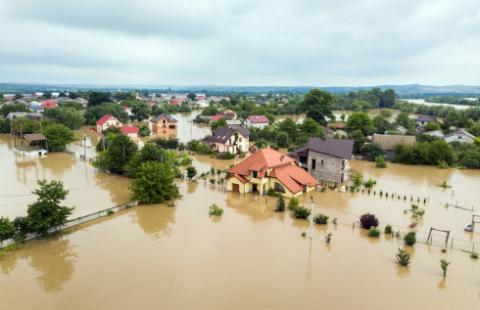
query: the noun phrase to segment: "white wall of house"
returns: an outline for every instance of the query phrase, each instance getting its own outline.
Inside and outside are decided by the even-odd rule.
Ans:
[[[445,136],[444,139],[447,143],[457,142],[464,143],[472,144],[475,142],[473,138],[467,135],[461,134],[453,134],[451,135]]]
[[[109,118],[105,123],[101,125],[97,125],[97,132],[101,133],[102,132],[107,129],[111,127],[115,127],[118,128],[122,126],[123,125],[120,121],[115,118]]]
[[[255,128],[262,129],[268,126],[270,124],[268,123],[252,123],[248,118],[245,122],[245,126],[248,128]]]

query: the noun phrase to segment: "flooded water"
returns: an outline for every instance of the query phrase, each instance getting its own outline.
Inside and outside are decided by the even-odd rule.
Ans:
[[[183,113],[173,114],[172,116],[178,120],[177,138],[178,138],[180,142],[185,144],[192,140],[197,140],[202,139],[206,136],[211,134],[211,130],[209,125],[194,123],[193,121],[200,112],[198,111],[194,111],[191,113]]]
[[[454,240],[478,241],[479,233],[469,234],[463,232],[462,226],[470,220],[471,212],[453,208],[445,209],[442,204],[450,202],[479,209],[480,172],[476,171],[407,166],[390,164],[387,169],[377,169],[370,163],[355,160],[351,167],[378,181],[377,190],[429,198],[424,217],[415,229],[419,232],[419,242],[411,252],[413,258],[409,269],[399,267],[394,260],[396,250],[404,245],[399,240],[384,235],[377,239],[367,238],[365,231],[351,226],[364,211],[374,212],[379,218],[382,226],[387,223],[394,225],[394,230],[402,230],[413,221],[410,215],[402,211],[410,207],[410,202],[360,193],[316,192],[301,198],[302,203],[315,211],[339,218],[338,225],[313,226],[307,221],[295,220],[287,213],[274,213],[275,199],[223,192],[223,186],[202,181],[198,183],[179,181],[182,197],[173,209],[162,205],[136,207],[57,237],[30,242],[21,249],[10,253],[0,263],[0,309],[291,309],[478,309],[480,305],[480,263],[470,259],[467,253],[455,250],[442,254],[439,247],[422,244],[423,232],[432,227],[451,230]],[[222,169],[232,162],[213,160],[208,157],[195,157],[194,162],[200,172],[207,171],[213,165]],[[213,202],[224,208],[223,217],[213,218],[208,216],[208,206]],[[446,279],[442,279],[439,261],[442,257],[452,262]],[[326,233],[333,233],[331,245],[327,245],[324,240]],[[446,180],[453,188],[443,189],[437,185]],[[121,187],[114,187],[113,191],[122,192]]]
[[[401,101],[405,101],[406,102],[420,105],[435,106],[439,106],[452,107],[458,109],[467,109],[471,107],[472,106],[464,105],[459,105],[444,103],[440,103],[428,102],[423,99],[401,99]]]
[[[50,180],[60,180],[70,191],[64,203],[67,206],[74,206],[75,209],[72,216],[80,216],[110,207],[118,204],[122,204],[128,201],[130,197],[130,193],[128,189],[129,183],[128,179],[97,172],[90,164],[77,159],[73,156],[65,153],[53,153],[43,158],[26,160],[16,157],[12,149],[13,145],[12,139],[8,136],[0,135],[0,169],[1,173],[0,210],[0,216],[6,216],[12,218],[26,214],[27,205],[35,200],[35,196],[31,193],[37,186],[37,181],[45,179]]]

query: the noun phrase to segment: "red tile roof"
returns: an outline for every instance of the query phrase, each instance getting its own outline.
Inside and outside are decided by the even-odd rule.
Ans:
[[[247,119],[252,123],[269,123],[269,119],[264,115],[249,115]]]
[[[42,101],[42,107],[45,109],[51,109],[56,108],[57,105],[56,100],[52,99],[50,99]]]
[[[121,127],[120,130],[123,134],[138,134],[139,130],[139,128],[133,125],[125,125]]]
[[[266,148],[258,151],[230,169],[229,172],[239,178],[239,176],[244,177],[249,176],[252,171],[258,171],[260,178],[265,176],[267,170],[272,169],[269,176],[275,177],[286,187],[293,193],[297,193],[303,190],[304,186],[314,186],[318,184],[318,181],[296,164],[294,159],[277,151],[270,148]]]
[[[98,125],[102,125],[106,123],[110,118],[114,118],[116,119],[115,117],[109,114],[106,114],[100,118],[96,123]]]
[[[211,121],[217,121],[225,117],[223,116],[225,115],[217,114],[210,117]]]

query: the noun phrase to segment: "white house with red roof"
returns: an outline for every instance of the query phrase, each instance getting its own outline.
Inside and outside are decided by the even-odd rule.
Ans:
[[[120,129],[121,133],[129,137],[133,142],[137,142],[138,140],[138,138],[139,128],[133,125],[129,124],[125,125],[123,125]]]
[[[52,99],[48,99],[41,102],[41,103],[43,110],[52,109],[56,108],[57,107],[57,103],[56,100]]]
[[[262,129],[268,126],[269,124],[269,119],[264,115],[249,115],[245,121],[245,127],[250,128],[255,128]]]
[[[123,123],[121,122],[115,117],[109,114],[106,114],[100,118],[96,123],[96,128],[98,133],[101,133],[107,129],[111,127],[119,128],[123,126]]]
[[[258,151],[228,170],[227,190],[232,192],[243,193],[253,192],[254,193],[265,194],[271,189],[287,197],[294,197],[313,190],[319,183],[316,179],[298,165],[295,159],[270,148],[266,148]]]

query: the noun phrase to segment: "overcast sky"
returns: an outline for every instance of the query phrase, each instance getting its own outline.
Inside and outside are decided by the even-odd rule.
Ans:
[[[456,84],[480,85],[480,0],[180,0],[0,0],[0,82],[132,84],[221,85],[294,85],[324,86],[422,83],[435,85]]]

